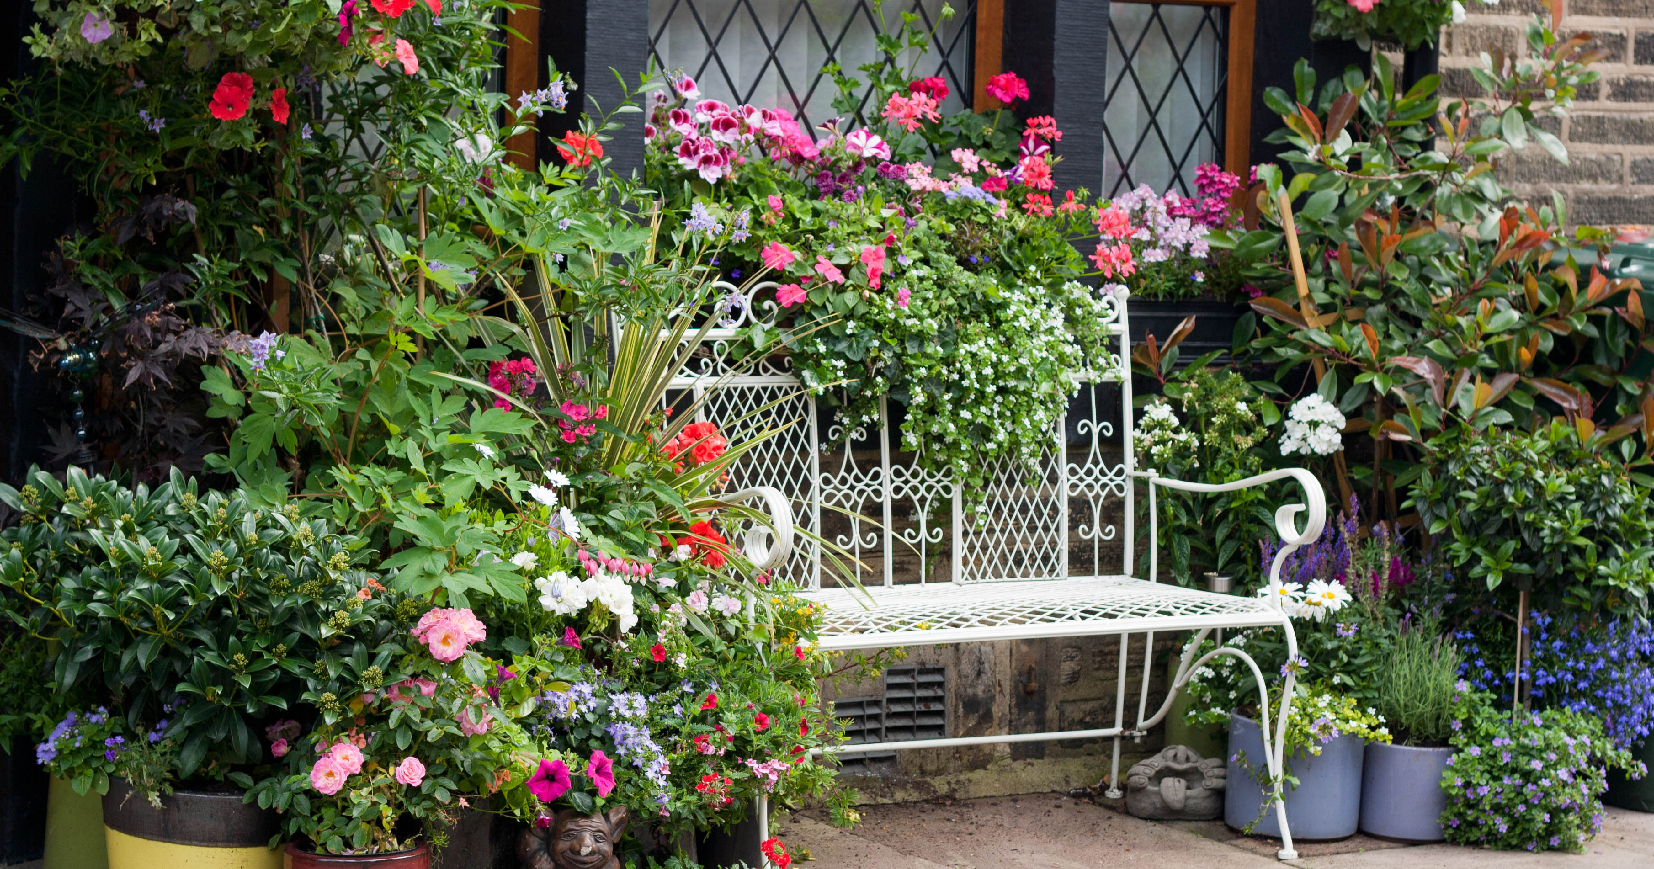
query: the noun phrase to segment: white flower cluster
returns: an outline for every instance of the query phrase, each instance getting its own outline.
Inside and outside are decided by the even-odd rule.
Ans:
[[[1163,471],[1167,469],[1176,458],[1193,457],[1199,446],[1198,436],[1181,428],[1181,423],[1170,404],[1163,399],[1158,398],[1145,408],[1143,419],[1134,431],[1134,445],[1140,461],[1146,459],[1150,466]]]
[[[1329,582],[1317,579],[1303,585],[1293,582],[1273,581],[1257,593],[1259,597],[1272,600],[1291,617],[1297,619],[1313,619],[1319,623],[1351,603],[1352,597],[1341,581],[1335,580]]]
[[[561,570],[535,580],[535,587],[541,592],[539,602],[546,611],[562,615],[575,615],[587,608],[591,603],[600,603],[615,616],[622,632],[628,632],[639,622],[634,610],[634,599],[631,587],[620,575],[603,570],[584,580],[574,578]]]
[[[1299,400],[1291,407],[1280,444],[1283,455],[1303,454],[1308,455],[1330,455],[1342,449],[1342,430],[1346,424],[1346,418],[1336,407],[1318,394],[1312,394]]]

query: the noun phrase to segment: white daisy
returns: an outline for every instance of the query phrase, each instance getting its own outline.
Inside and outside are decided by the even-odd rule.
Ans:
[[[554,487],[561,487],[569,485],[570,480],[566,475],[559,471],[547,469],[544,473],[545,477]]]
[[[537,485],[532,485],[527,489],[529,496],[539,503],[549,507],[557,505],[557,495],[553,490]]]

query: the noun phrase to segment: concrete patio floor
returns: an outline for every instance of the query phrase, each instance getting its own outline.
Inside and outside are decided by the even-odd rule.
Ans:
[[[1266,867],[1282,865],[1273,857],[1278,842],[1240,837],[1220,822],[1157,822],[1135,819],[1109,804],[1070,799],[1057,793],[951,802],[910,803],[864,807],[862,822],[849,832],[830,827],[821,813],[805,812],[783,819],[775,829],[795,853],[809,852],[811,869],[1086,869],[1121,866],[1174,869],[1190,867]],[[1601,835],[1587,845],[1585,854],[1497,852],[1442,845],[1409,846],[1361,836],[1335,843],[1299,843],[1300,858],[1288,864],[1316,869],[1363,869],[1367,867],[1406,867],[1410,869],[1517,869],[1521,867],[1575,867],[1597,869],[1654,869],[1654,815],[1610,809]]]

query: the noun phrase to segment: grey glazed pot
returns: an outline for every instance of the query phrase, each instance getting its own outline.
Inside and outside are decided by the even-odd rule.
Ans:
[[[1287,818],[1294,840],[1338,840],[1356,834],[1359,821],[1364,756],[1362,739],[1354,736],[1341,736],[1322,746],[1320,756],[1301,752],[1288,757],[1288,770],[1299,779],[1299,786],[1285,793]],[[1259,817],[1266,798],[1261,784],[1234,760],[1243,751],[1249,765],[1263,773],[1266,769],[1263,736],[1256,721],[1234,713],[1230,714],[1228,772],[1224,819],[1231,828],[1241,829]],[[1252,831],[1256,835],[1280,837],[1277,815],[1272,805]]]
[[[1440,786],[1442,776],[1454,751],[1451,747],[1413,747],[1371,743],[1366,746],[1360,813],[1360,831],[1371,835],[1409,842],[1435,842],[1445,839],[1439,817],[1446,807],[1446,797]]]

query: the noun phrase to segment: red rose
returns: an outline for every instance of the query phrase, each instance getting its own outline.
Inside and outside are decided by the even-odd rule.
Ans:
[[[663,645],[656,643],[651,649],[651,658],[657,663],[661,663],[665,661],[666,657],[666,651]]]
[[[290,114],[290,108],[286,98],[286,89],[278,88],[273,91],[270,107],[273,116],[276,123],[283,125],[287,124]]]
[[[209,107],[213,116],[219,120],[226,121],[238,119],[244,116],[249,106],[254,90],[254,82],[249,74],[237,72],[231,72],[224,75],[217,86]]]

